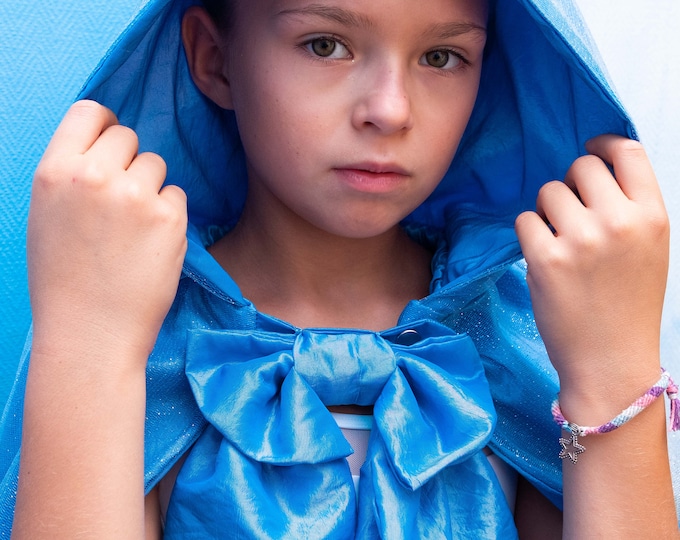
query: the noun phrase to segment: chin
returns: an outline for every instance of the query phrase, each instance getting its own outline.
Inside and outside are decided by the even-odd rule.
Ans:
[[[398,223],[400,222],[385,224],[367,223],[363,222],[330,229],[326,229],[330,234],[352,240],[365,240],[379,237],[388,233],[398,228]]]

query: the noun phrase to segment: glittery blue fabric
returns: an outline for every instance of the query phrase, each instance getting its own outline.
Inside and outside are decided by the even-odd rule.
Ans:
[[[167,538],[254,537],[512,538],[517,535],[496,479],[479,450],[486,445],[528,479],[557,506],[561,505],[561,465],[557,456],[558,429],[550,418],[550,404],[558,386],[534,323],[513,223],[518,212],[533,207],[539,186],[562,176],[590,137],[606,132],[636,135],[606,79],[575,7],[567,0],[501,0],[492,3],[488,42],[479,97],[471,121],[451,167],[436,192],[403,223],[413,237],[436,249],[430,295],[405,307],[397,328],[381,333],[324,329],[301,330],[258,312],[204,248],[237,221],[245,197],[245,165],[234,117],[207,101],[191,83],[179,37],[181,15],[192,0],[149,0],[85,85],[82,95],[106,104],[139,135],[141,150],[158,152],[168,163],[168,182],[180,185],[189,195],[189,248],[176,299],[162,329],[148,365],[145,484],[148,491],[188,452],[168,510]],[[0,536],[9,537],[16,490],[23,390],[29,354],[27,349],[0,430]],[[375,406],[375,421],[357,500],[344,457],[351,451],[324,407],[347,400]],[[405,344],[398,340],[403,330],[417,330],[421,340]]]

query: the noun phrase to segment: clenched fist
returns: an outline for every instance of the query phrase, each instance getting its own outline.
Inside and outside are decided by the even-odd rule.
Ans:
[[[552,361],[560,374],[562,410],[577,411],[576,421],[593,425],[609,420],[659,378],[659,340],[661,315],[669,261],[669,222],[655,176],[642,146],[637,142],[613,135],[603,135],[588,142],[587,149],[591,154],[577,159],[567,173],[564,182],[547,183],[539,193],[536,213],[526,212],[517,219],[516,228],[528,266],[528,279],[537,323]]]
[[[175,186],[162,187],[166,173],[166,165],[158,155],[147,153],[138,154],[138,138],[131,129],[121,126],[112,112],[95,102],[81,101],[72,106],[55,133],[36,171],[33,187],[28,229],[29,284],[34,323],[34,347],[43,350],[84,340],[105,345],[115,342],[145,354],[149,353],[175,296],[186,249],[187,212],[185,192]]]

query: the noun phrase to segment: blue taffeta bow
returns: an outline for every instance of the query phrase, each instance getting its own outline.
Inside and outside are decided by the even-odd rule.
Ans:
[[[210,424],[192,449],[176,481],[165,530],[166,538],[355,538],[494,538],[515,536],[512,517],[499,484],[482,451],[495,425],[495,413],[482,365],[471,339],[430,322],[379,334],[365,331],[305,330],[290,333],[193,330],[188,341],[186,372],[200,409]],[[326,406],[347,404],[373,405],[374,422],[357,498],[346,457],[353,451]],[[410,341],[415,334],[420,340],[410,345],[399,344],[406,335]]]

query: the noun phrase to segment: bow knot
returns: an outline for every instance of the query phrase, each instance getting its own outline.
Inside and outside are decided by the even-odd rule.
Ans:
[[[303,330],[296,337],[293,347],[293,355],[295,370],[308,384],[326,406],[351,404],[364,406],[374,404],[383,387],[396,367],[396,357],[391,347],[380,335],[369,332],[326,332],[310,330]]]

